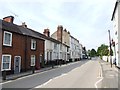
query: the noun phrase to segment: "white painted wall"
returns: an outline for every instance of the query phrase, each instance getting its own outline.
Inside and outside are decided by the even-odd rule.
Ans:
[[[59,59],[59,45],[61,45],[54,42],[50,41],[52,40],[47,40],[46,38],[45,43],[45,61],[47,61],[47,52],[49,52],[48,55],[49,53],[48,60],[50,60],[50,52],[52,52],[52,60]],[[53,46],[56,44],[56,47]]]
[[[79,49],[80,57],[82,60],[82,44],[79,44]]]
[[[110,56],[103,56],[103,60],[107,62],[107,58],[109,63],[110,61]],[[114,56],[111,57],[112,61],[112,65],[114,61]]]
[[[120,68],[120,47],[118,47],[120,44],[120,40],[117,40],[120,38],[118,37],[120,33],[120,3],[119,3],[117,8],[116,9],[113,20],[113,26],[114,34],[114,38],[116,45],[115,43],[116,53],[116,60],[117,66],[119,66]],[[116,31],[117,33],[115,36]],[[118,54],[118,52],[119,52],[119,53]]]
[[[119,50],[118,57],[118,67],[120,67],[120,2],[119,0],[118,9],[118,52]]]
[[[71,37],[70,38],[70,56],[73,62],[76,58],[78,58],[82,57],[82,46],[75,38]]]
[[[63,60],[67,60],[67,46],[63,44],[62,45],[62,58]]]

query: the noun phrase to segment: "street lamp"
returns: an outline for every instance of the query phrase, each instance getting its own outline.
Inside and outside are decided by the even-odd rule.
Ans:
[[[108,30],[109,35],[109,39],[110,49],[110,59],[111,69],[112,67],[112,59],[111,55],[112,57],[111,45],[111,41],[110,30]]]

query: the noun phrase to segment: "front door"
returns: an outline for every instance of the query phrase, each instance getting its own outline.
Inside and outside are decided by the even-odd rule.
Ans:
[[[42,55],[40,55],[40,67],[42,67]]]
[[[15,56],[14,59],[14,74],[16,74],[20,73],[20,70],[21,66],[20,68],[21,64],[21,57],[19,56]]]

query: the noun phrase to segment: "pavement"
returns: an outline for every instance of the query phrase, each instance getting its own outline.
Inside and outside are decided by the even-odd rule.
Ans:
[[[100,60],[100,64],[102,69],[102,75],[103,79],[101,83],[101,88],[115,88],[113,89],[118,88],[119,88],[119,90],[120,90],[120,83],[119,84],[120,80],[120,69],[119,69],[113,64],[111,68],[111,64],[108,62],[106,62],[102,60]]]

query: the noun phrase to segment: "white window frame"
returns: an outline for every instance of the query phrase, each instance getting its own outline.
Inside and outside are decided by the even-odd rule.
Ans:
[[[35,66],[35,63],[36,59],[35,55],[32,55],[31,56],[31,66]],[[32,57],[33,56],[34,56],[34,64],[32,64],[32,60],[33,62]]]
[[[4,34],[3,45],[8,46],[12,46],[12,33],[10,32],[4,31]],[[10,44],[6,44],[5,41],[5,34],[7,33],[11,35],[10,42]]]
[[[31,48],[32,50],[36,50],[36,40],[35,39],[31,39]],[[33,43],[35,43],[35,47],[33,49]]]
[[[7,54],[3,54],[2,57],[1,67],[1,71],[6,71],[11,70],[11,55]],[[3,69],[3,57],[5,56],[9,56],[10,57],[9,64],[9,68],[7,69]]]

